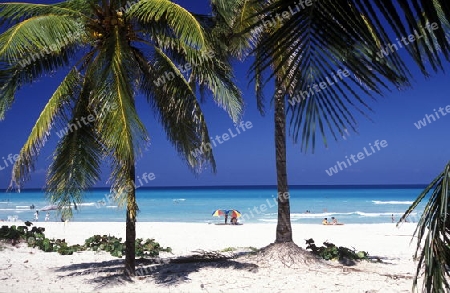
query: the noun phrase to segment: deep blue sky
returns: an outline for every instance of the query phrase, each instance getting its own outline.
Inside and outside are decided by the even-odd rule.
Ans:
[[[370,115],[374,122],[369,121],[354,111],[358,121],[358,134],[353,133],[345,140],[334,142],[331,137],[328,149],[318,143],[314,154],[304,154],[299,151],[299,146],[292,144],[288,137],[288,171],[290,184],[325,184],[329,185],[352,184],[418,184],[429,183],[443,168],[450,158],[450,149],[447,144],[450,115],[445,116],[419,130],[413,124],[428,114],[432,114],[433,110],[450,105],[448,94],[449,76],[444,74],[435,74],[427,80],[417,73],[415,77],[414,88],[401,92],[394,90],[375,102],[369,102],[375,112]],[[268,103],[266,117],[261,117],[256,109],[255,98],[252,88],[247,86],[247,72],[248,64],[237,64],[235,68],[238,84],[243,91],[246,104],[245,114],[242,120],[252,122],[253,128],[214,148],[218,171],[215,175],[208,169],[197,176],[190,172],[166,138],[162,129],[152,117],[150,109],[142,102],[138,102],[139,110],[151,136],[151,146],[137,163],[137,175],[141,176],[146,172],[155,174],[156,179],[145,186],[263,185],[276,185],[273,115],[273,110]],[[4,120],[0,122],[0,158],[19,152],[40,112],[61,79],[61,73],[51,77],[44,77],[38,82],[30,86],[23,87],[16,96],[16,101]],[[203,107],[211,136],[221,135],[234,127],[226,113],[209,100]],[[345,161],[345,156],[356,155],[376,140],[387,140],[388,146],[332,176],[327,175],[325,170],[335,165],[337,161]],[[57,137],[53,129],[52,137],[40,155],[36,171],[24,188],[41,188],[44,184],[46,169],[50,162]],[[0,171],[0,189],[8,187],[11,174],[11,166],[7,167],[1,158],[0,166],[6,168]],[[98,186],[105,186],[109,168],[104,168],[103,179]],[[193,7],[198,11],[206,11],[208,5]],[[268,87],[266,96],[269,97],[272,89]],[[417,72],[412,64],[410,70]],[[447,73],[450,68],[446,63]]]

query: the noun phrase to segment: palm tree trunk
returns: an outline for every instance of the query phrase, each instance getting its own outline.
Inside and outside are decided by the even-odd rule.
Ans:
[[[290,209],[289,192],[287,176],[286,155],[286,123],[285,100],[283,93],[279,90],[278,90],[275,95],[275,141],[276,160],[277,178],[278,202],[278,218],[276,232],[276,243],[280,243],[293,242],[292,237],[292,230],[290,218]],[[280,88],[278,83],[275,88]]]
[[[135,276],[135,250],[136,228],[136,219],[137,207],[135,193],[135,167],[133,163],[129,172],[129,180],[132,184],[127,190],[127,200],[126,223],[126,230],[125,253],[125,275],[132,277]]]

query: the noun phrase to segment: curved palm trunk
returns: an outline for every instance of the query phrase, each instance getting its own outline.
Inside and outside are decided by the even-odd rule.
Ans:
[[[290,218],[290,207],[288,183],[287,179],[286,156],[286,124],[285,101],[283,93],[277,91],[274,98],[275,100],[275,111],[274,115],[275,125],[275,143],[276,159],[277,179],[278,201],[278,218],[276,232],[276,238],[275,242],[278,243],[292,242],[292,230]],[[280,88],[277,84],[276,88]]]
[[[136,228],[136,217],[137,207],[135,193],[135,167],[133,163],[129,172],[129,182],[132,182],[132,186],[128,189],[127,200],[126,223],[126,230],[125,253],[125,275],[130,276],[135,276],[135,250]]]

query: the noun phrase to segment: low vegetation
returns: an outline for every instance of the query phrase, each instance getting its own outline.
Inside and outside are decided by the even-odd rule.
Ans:
[[[228,247],[223,249],[222,248],[221,252],[232,252],[237,250],[237,248],[233,247]]]
[[[358,260],[368,260],[368,253],[364,251],[357,251],[353,249],[348,249],[350,248],[339,246],[338,248],[334,243],[324,242],[322,247],[317,247],[312,238],[305,241],[307,245],[306,249],[311,251],[313,254],[317,255],[326,260],[337,260],[341,261],[345,259]]]
[[[13,245],[22,242],[26,242],[29,247],[36,247],[45,252],[57,252],[62,255],[71,255],[75,252],[88,250],[109,252],[113,256],[121,258],[125,252],[125,243],[121,240],[123,239],[108,235],[95,235],[85,240],[85,245],[78,244],[69,246],[64,239],[52,239],[46,238],[44,233],[45,228],[33,226],[32,222],[25,222],[25,226],[2,226],[0,229],[0,240],[9,242]],[[172,252],[170,247],[164,248],[157,242],[153,239],[145,239],[138,238],[136,241],[136,257],[158,257],[160,252]]]

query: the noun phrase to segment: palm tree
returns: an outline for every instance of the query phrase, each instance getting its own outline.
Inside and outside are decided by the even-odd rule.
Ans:
[[[387,87],[379,76],[393,83],[398,87],[408,85],[408,71],[396,54],[383,58],[373,58],[382,40],[373,33],[374,28],[360,12],[348,5],[342,8],[348,19],[352,20],[351,25],[345,22],[342,15],[335,15],[334,7],[322,3],[319,9],[299,11],[295,14],[291,13],[285,23],[274,17],[292,9],[277,10],[278,1],[267,1],[264,5],[260,2],[236,0],[234,4],[223,5],[216,1],[218,11],[232,31],[234,38],[230,51],[241,58],[250,52],[254,55],[254,63],[251,68],[257,94],[259,108],[263,109],[263,101],[262,90],[266,81],[261,77],[267,72],[275,81],[275,92],[273,98],[275,110],[275,139],[278,197],[278,219],[275,243],[289,243],[293,241],[290,214],[289,192],[286,165],[286,112],[290,115],[291,133],[294,137],[294,141],[298,141],[298,133],[302,131],[302,150],[307,151],[310,143],[315,147],[316,129],[320,131],[326,146],[326,126],[331,134],[337,141],[339,136],[345,136],[348,128],[356,131],[356,121],[348,108],[353,106],[361,113],[370,109],[366,102],[354,91],[351,85],[355,86],[372,98]],[[311,94],[310,90],[321,81],[332,79],[331,73],[342,74],[344,69],[354,72],[354,76],[338,79],[333,86]],[[295,37],[288,39],[282,37],[289,34],[285,27],[290,22],[296,23]],[[227,11],[225,7],[233,7],[233,12]],[[348,37],[336,39],[335,35]]]
[[[422,270],[424,274],[424,289],[428,292],[444,292],[444,285],[447,291],[450,290],[450,284],[448,280],[450,276],[450,175],[450,163],[448,163],[445,168],[424,190],[412,204],[398,222],[397,226],[405,220],[425,197],[429,196],[429,199],[425,207],[414,234],[417,238],[417,244],[415,257],[418,261],[417,271],[413,283],[414,287],[417,287],[418,277]]]
[[[360,80],[376,93],[381,94],[381,87],[385,87],[385,81],[398,85],[409,85],[408,79],[410,75],[399,55],[402,48],[413,60],[425,76],[429,75],[427,66],[436,72],[443,70],[442,59],[450,60],[450,39],[447,32],[450,27],[450,7],[447,0],[430,1],[424,0],[416,1],[400,0],[394,3],[388,0],[364,1],[336,1],[322,0],[311,2],[300,10],[259,44],[258,49],[262,50],[257,59],[254,68],[266,68],[272,65],[270,57],[281,52],[293,58],[283,58],[274,71],[274,75],[298,91],[305,91],[310,77],[323,79],[325,73],[338,64],[343,64]],[[448,191],[448,177],[449,171],[448,167],[428,186],[404,215],[405,218],[430,190],[434,190],[416,230],[419,245],[425,236],[425,245],[421,253],[414,283],[415,288],[420,270],[424,266],[424,288],[428,292],[443,292],[443,286],[449,291],[449,259]],[[301,132],[302,150],[306,150],[310,144],[314,150],[315,140],[314,131],[318,128],[325,143],[324,123],[336,140],[333,127],[343,136],[349,127],[354,130],[355,121],[345,105],[352,105],[338,84],[326,91],[326,95],[315,95],[291,104],[287,112],[291,115],[290,126],[294,141],[298,141]],[[280,0],[272,1],[263,12],[266,22],[271,16],[288,11],[293,1]],[[352,92],[353,96],[359,103],[364,104],[359,95]],[[389,38],[389,30],[398,38]],[[398,77],[389,73],[392,68]],[[344,52],[339,59],[339,51]],[[352,90],[344,83],[345,88]],[[414,41],[410,41],[411,34]],[[420,250],[418,245],[416,253]]]
[[[0,119],[4,119],[5,113],[13,103],[16,91],[23,85],[35,82],[41,77],[59,70],[67,69],[67,75],[47,102],[20,153],[12,173],[12,187],[20,187],[32,172],[38,155],[54,128],[67,126],[69,132],[59,140],[48,173],[46,188],[49,200],[60,207],[64,216],[72,216],[72,211],[83,199],[83,191],[94,186],[100,178],[100,168],[104,159],[111,166],[110,183],[116,199],[126,209],[126,242],[125,275],[135,276],[135,247],[137,204],[135,196],[135,164],[148,144],[149,136],[136,111],[136,98],[144,96],[179,154],[193,171],[198,171],[209,163],[215,171],[215,163],[211,149],[205,148],[209,141],[207,126],[196,96],[197,90],[202,94],[211,93],[216,103],[228,112],[235,123],[240,117],[243,103],[239,91],[234,84],[231,66],[213,36],[213,22],[206,17],[195,15],[169,0],[143,0],[134,2],[117,0],[69,0],[53,5],[18,3],[0,3],[0,26],[7,29],[0,36]],[[197,148],[203,148],[203,154],[196,157],[190,152]]]
[[[259,0],[256,6],[264,8],[254,13],[255,1],[237,1],[240,6],[232,3],[231,7],[242,9],[237,15],[238,31],[244,36],[256,31],[258,36],[249,38],[255,40],[253,72],[257,91],[262,89],[262,71],[271,68],[270,78],[274,77],[276,92],[274,96],[276,132],[278,194],[286,194],[288,190],[286,169],[284,123],[286,99],[290,102],[287,111],[290,116],[290,133],[296,142],[301,141],[301,150],[307,151],[309,147],[314,151],[317,129],[326,145],[326,136],[331,134],[335,140],[346,135],[348,129],[355,131],[356,120],[348,109],[353,107],[362,114],[370,109],[359,94],[353,90],[352,83],[372,99],[374,94],[382,94],[390,82],[397,87],[410,85],[409,80],[411,76],[398,51],[402,48],[411,57],[424,75],[428,76],[427,62],[434,72],[442,70],[442,54],[446,60],[450,59],[450,39],[446,33],[450,26],[450,7],[447,0],[428,1],[424,0],[414,1],[400,0],[395,3],[389,0],[362,1],[358,0],[346,1],[325,0],[315,1],[304,1],[274,0],[265,2],[265,7]],[[448,235],[447,208],[448,188],[447,183],[448,169],[426,189],[418,199],[417,204],[431,188],[436,188],[428,205],[434,209],[427,209],[418,227],[420,240],[423,235],[424,228],[428,227],[433,233],[427,236],[428,244],[422,252],[422,261],[425,257],[425,284],[428,291],[442,292],[442,282],[448,288],[444,273],[448,274]],[[277,242],[292,241],[289,217],[289,201],[278,208]],[[317,81],[323,81],[332,72],[343,67],[355,74],[332,86],[311,94],[310,90]],[[287,14],[288,18],[274,23],[274,17]],[[404,42],[412,34],[415,41]],[[444,252],[442,257],[437,257],[437,251]],[[390,38],[389,30],[393,32],[394,38]],[[249,43],[240,42],[241,48]],[[407,213],[414,209],[414,204]]]

